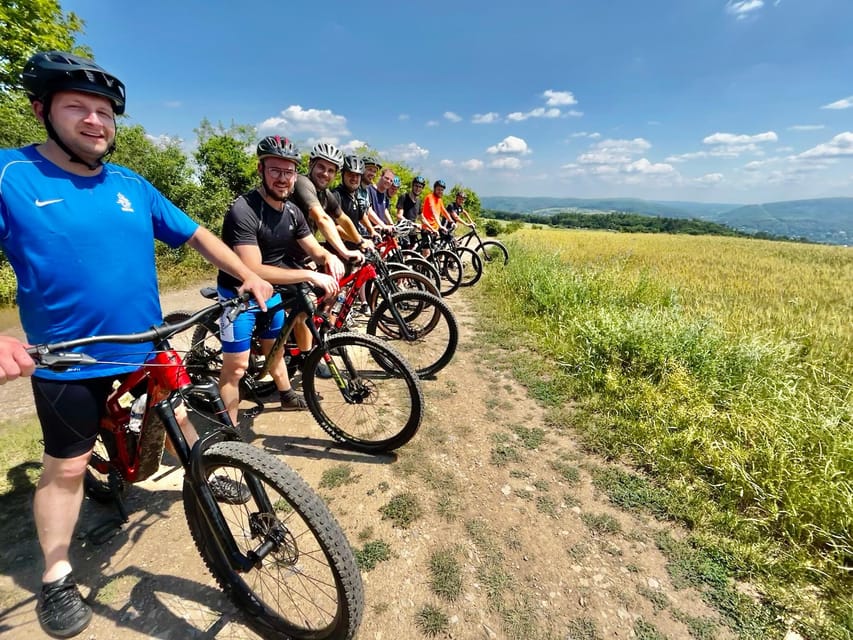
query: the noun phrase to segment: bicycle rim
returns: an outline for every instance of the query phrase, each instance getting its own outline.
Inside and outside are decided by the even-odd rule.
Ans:
[[[449,364],[456,351],[458,340],[458,324],[449,306],[441,298],[422,292],[404,292],[393,295],[391,301],[385,300],[378,304],[367,325],[367,333],[392,342],[394,347],[421,377],[432,376]],[[390,304],[394,305],[405,323],[409,336],[405,335],[391,311]]]
[[[190,347],[184,360],[184,364],[191,379],[195,382],[199,382],[211,377],[218,378],[222,367],[222,346],[219,331],[219,325],[215,321],[210,323],[198,325],[192,335]]]
[[[455,251],[460,259],[462,271],[460,286],[471,286],[480,280],[482,273],[482,262],[481,258],[477,253],[470,249],[465,247],[457,247]]]
[[[308,357],[303,374],[303,389],[309,409],[320,426],[336,440],[354,449],[370,453],[386,452],[398,448],[410,440],[418,430],[423,416],[423,396],[417,376],[410,366],[393,348],[371,336],[353,333],[341,333],[327,336],[324,347],[315,348]],[[334,378],[324,379],[316,376],[316,369],[326,352],[330,355],[332,363],[341,376],[342,389]]]
[[[346,640],[355,637],[363,610],[363,587],[353,553],[340,527],[323,502],[293,470],[268,454],[244,442],[225,442],[212,445],[202,456],[203,473],[207,480],[226,478],[245,495],[245,504],[217,503],[242,560],[253,560],[251,568],[241,572],[233,570],[221,552],[221,544],[205,517],[188,480],[183,485],[187,521],[194,540],[209,569],[232,600],[246,615],[248,623],[267,638],[326,639]],[[272,550],[260,560],[256,555],[265,544]]]

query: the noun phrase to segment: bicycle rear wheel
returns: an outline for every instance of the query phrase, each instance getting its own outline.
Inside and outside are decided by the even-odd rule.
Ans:
[[[464,247],[456,247],[454,250],[460,259],[462,268],[462,274],[460,286],[472,286],[481,279],[483,267],[481,257],[474,250]]]
[[[450,307],[440,298],[425,292],[410,291],[394,294],[390,300],[381,300],[368,321],[366,332],[383,339],[392,341],[395,348],[421,377],[432,376],[449,364],[456,351],[458,340],[458,325]],[[406,336],[391,310],[392,303],[396,309],[410,334]]]
[[[191,337],[191,343],[184,359],[184,364],[192,381],[198,383],[210,378],[218,379],[222,366],[222,348],[219,324],[214,319],[206,323],[197,325]]]
[[[423,418],[423,395],[418,378],[408,363],[391,347],[374,337],[357,333],[338,333],[326,336],[324,344],[314,348],[307,357],[303,370],[303,392],[310,411],[320,426],[336,440],[356,450],[371,453],[389,452],[404,445],[416,434]],[[316,376],[316,369],[327,353],[330,357],[328,364],[333,373],[333,378],[320,378]],[[335,374],[340,374],[340,383],[334,378]]]
[[[460,258],[453,252],[446,250],[439,250],[433,252],[430,257],[433,263],[438,270],[441,280],[440,293],[444,296],[452,295],[459,287],[462,280],[463,270]]]
[[[201,456],[202,473],[207,480],[227,481],[234,489],[234,500],[216,502],[237,550],[235,559],[245,570],[235,569],[223,551],[225,546],[218,529],[210,524],[190,479],[185,478],[183,492],[186,518],[193,539],[205,563],[221,587],[246,616],[247,622],[265,638],[327,640],[348,640],[354,637],[359,626],[364,606],[363,586],[353,553],[340,526],[323,502],[297,473],[269,454],[244,442],[220,442],[207,449]]]

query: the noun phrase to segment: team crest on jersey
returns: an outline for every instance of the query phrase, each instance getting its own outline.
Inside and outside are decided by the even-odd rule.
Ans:
[[[134,212],[131,201],[125,196],[119,192],[117,195],[117,199],[116,203],[120,205],[122,211],[129,212]]]

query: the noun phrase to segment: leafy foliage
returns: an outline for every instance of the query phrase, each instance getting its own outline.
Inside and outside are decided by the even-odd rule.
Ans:
[[[4,35],[0,41],[0,90],[20,88],[20,75],[26,61],[37,51],[57,50],[68,51],[89,57],[93,57],[90,48],[77,44],[76,37],[83,31],[84,23],[74,12],[64,13],[58,0],[0,0],[0,32]]]

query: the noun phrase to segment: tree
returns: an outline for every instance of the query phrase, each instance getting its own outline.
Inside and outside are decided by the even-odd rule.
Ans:
[[[22,91],[0,92],[0,148],[14,148],[37,142],[42,142],[47,138],[43,127],[33,114],[29,100]]]
[[[212,191],[224,188],[230,193],[232,198],[248,190],[257,183],[257,164],[254,153],[250,152],[256,145],[256,128],[246,125],[238,125],[233,123],[226,130],[221,123],[214,127],[206,118],[195,131],[198,137],[198,147],[195,153],[195,159],[198,164],[201,186],[206,191]]]
[[[24,65],[29,58],[38,51],[55,50],[68,51],[92,58],[92,52],[88,47],[77,44],[76,36],[83,33],[84,21],[72,12],[64,13],[58,0],[0,0],[0,33],[4,34],[0,42],[0,91],[4,92],[10,89],[20,88],[20,75]]]
[[[199,187],[194,181],[193,170],[188,157],[181,148],[179,140],[169,140],[161,144],[155,143],[146,133],[143,127],[139,124],[132,126],[118,126],[116,138],[116,150],[110,161],[126,166],[142,175],[169,199],[181,209],[186,209]]]

